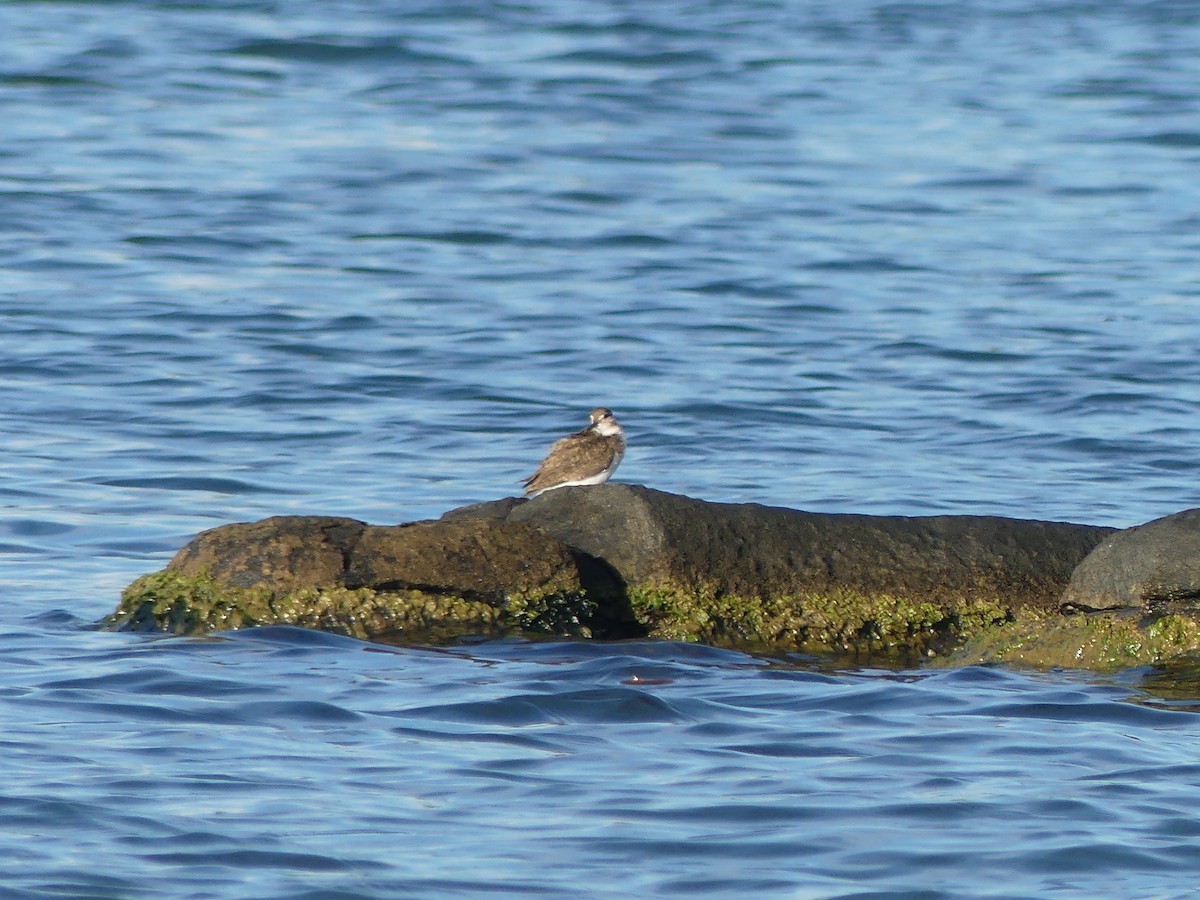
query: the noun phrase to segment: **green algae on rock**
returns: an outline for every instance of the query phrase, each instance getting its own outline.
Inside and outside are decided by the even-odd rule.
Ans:
[[[1000,662],[1041,669],[1074,668],[1107,672],[1136,666],[1155,665],[1200,652],[1200,622],[1190,616],[1173,614],[1147,620],[1125,613],[1106,613],[1058,615],[1030,611],[1018,614],[1013,620],[981,632],[941,663],[956,666]]]
[[[195,634],[274,622],[266,606],[271,598],[271,592],[260,588],[238,588],[219,582],[206,573],[194,576],[182,575],[169,568],[140,577],[127,587],[116,610],[100,622],[101,626],[115,630],[162,631],[180,634]]]
[[[413,590],[379,591],[367,588],[307,588],[277,596],[265,588],[238,588],[221,584],[208,574],[187,575],[168,569],[140,577],[125,590],[117,610],[100,623],[104,627],[122,630],[159,631],[192,635],[264,625],[295,625],[363,639],[439,643],[468,635],[492,637],[529,632],[591,637],[587,620],[593,604],[581,594],[516,594],[498,604]]]
[[[891,517],[819,514],[751,504],[711,503],[631,485],[605,485],[556,490],[531,501],[503,500],[452,511],[439,520],[384,527],[336,517],[285,516],[209,529],[190,541],[163,571],[144,576],[130,585],[106,627],[194,634],[271,624],[288,624],[392,643],[442,643],[465,637],[539,634],[605,639],[648,637],[706,643],[768,653],[799,652],[858,663],[958,665],[994,661],[1023,665],[1107,669],[1164,662],[1200,652],[1200,620],[1193,609],[1190,569],[1177,576],[1155,561],[1153,592],[1136,594],[1142,608],[1064,615],[1064,590],[1077,568],[1113,530],[1080,525],[971,516]],[[1193,517],[1179,516],[1171,524],[1179,540],[1193,541]],[[1107,565],[1108,543],[1090,558]],[[1094,590],[1067,612],[1085,607]]]
[[[907,665],[930,661],[939,667],[998,662],[1043,669],[1057,667],[1110,671],[1131,666],[1158,664],[1200,652],[1200,623],[1188,615],[1170,614],[1144,624],[1125,614],[1060,615],[1029,610],[1013,615],[1002,603],[973,600],[953,605],[845,593],[761,599],[698,593],[662,585],[630,589],[631,608],[646,636],[768,652],[796,651],[830,658]],[[101,623],[102,627],[193,635],[271,624],[287,624],[381,642],[441,644],[467,636],[492,637],[539,634],[591,637],[596,604],[581,594],[515,595],[498,604],[415,591],[377,591],[365,588],[309,588],[278,596],[265,589],[226,587],[206,573],[186,576],[169,569],[142,576],[125,589],[118,609]]]
[[[578,636],[627,636],[632,632],[613,577],[606,567],[535,527],[493,520],[412,523],[396,526],[373,526],[351,519],[316,516],[279,516],[251,523],[234,523],[202,532],[177,553],[166,570],[139,578],[126,591],[119,610],[105,622],[107,626],[192,634],[258,625],[291,624],[376,640],[444,641],[463,636],[538,633]]]
[[[950,603],[912,600],[889,595],[869,596],[849,590],[763,598],[720,595],[710,589],[695,590],[660,584],[629,589],[630,600],[634,613],[652,637],[752,649],[795,650],[816,655],[864,658],[904,658],[914,660],[949,650],[983,630],[1008,620],[1009,612],[1000,602],[972,598]]]

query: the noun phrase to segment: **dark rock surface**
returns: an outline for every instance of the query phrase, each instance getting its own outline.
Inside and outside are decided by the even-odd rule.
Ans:
[[[347,518],[316,516],[278,516],[255,522],[224,525],[200,533],[175,555],[167,568],[185,575],[196,575],[204,571],[220,582],[235,588],[265,587],[282,594],[309,587],[333,586],[340,583],[347,553],[367,526],[363,522]]]
[[[471,599],[498,600],[513,592],[534,590],[545,592],[579,590],[582,583],[574,551],[542,530],[521,523],[464,519],[444,522],[421,522],[398,526],[367,526],[348,555],[343,584],[350,588],[367,587],[377,590],[414,589],[453,594]]]
[[[218,581],[235,588],[264,588],[280,596],[307,588],[340,587],[382,591],[415,590],[498,603],[508,594],[569,592],[583,589],[602,596],[616,590],[611,575],[602,567],[540,529],[524,523],[474,517],[391,526],[372,526],[353,519],[313,516],[279,516],[252,523],[234,523],[202,532],[177,554],[167,568],[189,577],[206,573]]]
[[[453,510],[444,521],[492,517],[539,527],[564,543],[608,563],[627,585],[666,584],[676,588],[757,597],[853,591],[865,595],[885,594],[939,602],[945,600],[999,599],[1015,608],[1055,608],[1074,568],[1112,529],[1084,525],[977,516],[894,517],[813,513],[756,504],[713,503],[632,485],[610,483],[593,487],[557,489],[525,502],[500,501]]]
[[[1191,509],[1108,535],[1077,567],[1063,595],[1063,602],[1084,609],[1097,610],[1123,608],[1135,608],[1156,611],[1173,606],[1200,606],[1200,509]]]

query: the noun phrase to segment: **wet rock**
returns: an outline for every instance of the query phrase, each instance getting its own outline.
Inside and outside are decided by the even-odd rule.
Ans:
[[[225,585],[238,588],[263,587],[281,594],[309,587],[323,587],[341,584],[347,556],[367,526],[363,522],[348,518],[317,516],[278,516],[256,522],[227,524],[202,532],[180,550],[169,564],[168,569],[189,576],[206,573]]]
[[[116,612],[104,622],[110,627],[190,633],[267,624],[298,624],[361,637],[402,636],[409,640],[440,639],[471,634],[501,635],[516,630],[619,637],[643,635],[622,597],[620,583],[607,566],[531,525],[478,516],[394,526],[371,526],[353,519],[315,516],[280,516],[252,523],[230,524],[202,532],[177,554],[164,571],[141,577],[127,589]]]
[[[509,593],[536,591],[542,593],[580,591],[583,585],[574,551],[545,532],[524,523],[482,519],[461,519],[394,526],[366,526],[349,555],[342,583],[349,588],[368,587],[377,590],[415,589],[499,603]]]
[[[1076,568],[1063,594],[1063,604],[1089,610],[1133,608],[1155,611],[1178,606],[1190,607],[1200,605],[1200,509],[1191,509],[1108,535]]]
[[[937,665],[959,666],[998,662],[1046,670],[1056,668],[1076,668],[1097,671],[1114,671],[1129,667],[1154,665],[1194,658],[1200,647],[1200,620],[1192,616],[1174,613],[1153,617],[1127,614],[1124,610],[1067,615],[1030,610],[977,632],[947,656],[938,658]]]
[[[515,508],[529,502],[524,498],[509,497],[497,500],[482,502],[454,509],[444,513],[438,521],[447,521],[457,519],[484,518],[491,518],[504,519]]]
[[[213,529],[196,537],[164,571],[144,576],[129,587],[108,626],[186,632],[286,623],[381,640],[407,642],[532,632],[610,638],[647,636],[774,651],[793,651],[906,665],[952,650],[967,639],[1016,620],[1021,613],[1057,615],[1059,600],[1074,568],[1112,529],[978,516],[895,517],[819,514],[753,504],[712,503],[632,485],[611,484],[551,491],[529,501],[512,498],[455,509],[436,521],[382,527],[331,517],[283,517]]]
[[[813,513],[756,504],[713,503],[632,485],[610,483],[592,487],[559,489],[512,507],[485,505],[454,510],[448,517],[495,516],[536,526],[564,542],[608,563],[629,586],[664,585],[711,594],[760,598],[850,592],[866,596],[888,595],[936,602],[998,599],[1014,608],[1055,608],[1074,568],[1112,529],[1093,526],[978,516],[894,517]]]
[[[375,590],[417,590],[496,602],[509,593],[579,591],[582,585],[578,562],[579,554],[545,532],[527,524],[480,517],[375,527],[353,519],[315,516],[279,516],[251,523],[234,523],[202,532],[177,554],[167,568],[184,575],[209,574],[220,583],[239,588],[263,588],[280,595],[311,587],[369,588]]]

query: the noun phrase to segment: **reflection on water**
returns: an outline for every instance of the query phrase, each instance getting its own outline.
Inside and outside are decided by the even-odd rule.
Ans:
[[[1126,677],[1137,686],[1136,701],[1166,709],[1187,712],[1200,712],[1200,660],[1180,659],[1146,670],[1128,673]]]

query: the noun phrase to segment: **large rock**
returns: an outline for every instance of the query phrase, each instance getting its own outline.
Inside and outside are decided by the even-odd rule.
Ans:
[[[1108,535],[1077,567],[1063,595],[1064,603],[1083,609],[1097,610],[1121,608],[1132,608],[1159,611],[1167,607],[1200,605],[1200,509],[1191,509]]]
[[[330,517],[282,517],[212,529],[196,537],[162,572],[145,575],[127,589],[108,626],[192,633],[267,624],[290,624],[397,642],[441,642],[467,636],[538,632],[607,638],[651,637],[908,664],[951,651],[965,640],[1005,626],[1004,643],[979,650],[994,659],[1030,642],[1028,635],[1058,615],[1060,597],[1075,567],[1112,530],[1082,525],[973,516],[897,517],[821,514],[750,504],[712,503],[623,483],[555,490],[530,501],[511,498],[453,510],[439,520],[386,527]],[[1186,623],[1171,622],[1155,652],[1164,655],[1199,641]],[[1110,642],[1127,642],[1125,632],[1113,629]],[[1072,649],[1053,658],[1080,659]]]
[[[869,596],[884,594],[933,602],[997,600],[1012,608],[1055,608],[1075,566],[1113,529],[1084,525],[978,516],[895,517],[813,513],[756,504],[712,503],[632,485],[611,483],[593,487],[556,489],[525,503],[493,502],[451,511],[444,520],[490,517],[537,526],[567,544],[606,561],[629,586],[665,585],[719,596],[725,594],[765,598],[850,591]]]

